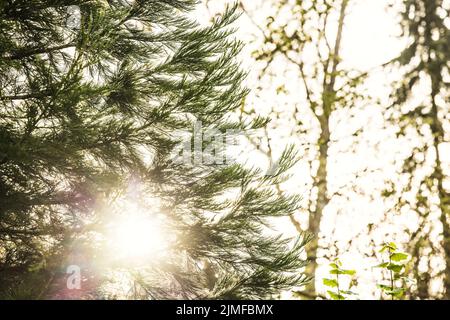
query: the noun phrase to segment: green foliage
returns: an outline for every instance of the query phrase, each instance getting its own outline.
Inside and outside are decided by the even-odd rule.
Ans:
[[[341,261],[337,258],[334,262],[329,264],[329,266],[331,269],[329,273],[335,276],[333,279],[329,278],[323,278],[323,284],[330,289],[326,291],[332,300],[345,300],[352,296],[356,294],[352,290],[352,289],[356,282],[354,277],[356,273],[356,270],[343,269]],[[342,277],[344,276],[350,278],[346,290],[342,289]]]
[[[382,290],[384,294],[389,296],[393,299],[395,298],[400,299],[403,297],[407,289],[407,284],[413,281],[406,276],[405,275],[405,266],[409,257],[408,253],[399,252],[395,243],[391,242],[389,243],[385,243],[379,251],[387,256],[386,262],[383,262],[376,266],[376,268],[380,268],[384,270],[388,273],[389,277],[389,284],[378,284],[377,287]]]
[[[103,1],[67,0],[0,1],[0,160],[0,292],[13,292],[35,265],[44,260],[64,261],[74,243],[85,243],[94,251],[102,231],[102,205],[109,211],[115,199],[126,193],[127,185],[132,178],[142,182],[145,192],[142,201],[152,198],[160,199],[161,205],[148,211],[159,211],[165,216],[177,241],[163,267],[141,268],[136,276],[142,289],[141,298],[265,298],[291,287],[304,284],[308,279],[299,272],[307,263],[299,257],[308,237],[300,237],[296,243],[267,232],[272,218],[292,214],[298,207],[298,196],[277,193],[275,185],[296,158],[288,148],[273,177],[269,177],[256,170],[245,168],[237,163],[202,163],[194,166],[173,161],[172,152],[181,141],[179,132],[193,133],[196,123],[201,120],[204,133],[211,128],[223,133],[229,128],[247,129],[264,126],[268,122],[261,118],[248,122],[231,120],[230,114],[240,107],[248,91],[241,85],[246,74],[239,69],[236,59],[242,45],[231,38],[233,21],[238,17],[236,7],[230,7],[208,26],[199,25],[190,14],[196,1],[182,0]],[[77,6],[80,11],[80,24],[71,28],[66,23],[68,6]],[[50,272],[40,272],[45,281],[56,267],[42,266]],[[32,287],[41,281],[30,279],[23,287]]]

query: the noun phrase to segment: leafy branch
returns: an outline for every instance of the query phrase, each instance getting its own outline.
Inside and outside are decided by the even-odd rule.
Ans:
[[[356,273],[356,270],[343,269],[341,261],[337,258],[334,262],[329,264],[331,268],[330,275],[334,275],[334,278],[323,278],[323,284],[330,289],[326,291],[332,300],[346,300],[349,296],[357,294],[351,291],[352,287],[356,284],[354,277]],[[348,285],[346,290],[342,290],[342,276],[350,277],[349,285]]]
[[[376,286],[381,289],[383,293],[391,297],[392,301],[396,298],[401,299],[404,295],[407,288],[407,283],[413,283],[414,281],[406,276],[405,275],[405,266],[410,256],[406,253],[398,251],[396,243],[390,242],[383,245],[379,252],[382,253],[387,253],[387,260],[374,267],[380,268],[387,271],[389,279],[389,284],[381,283]],[[402,285],[398,285],[399,282]]]

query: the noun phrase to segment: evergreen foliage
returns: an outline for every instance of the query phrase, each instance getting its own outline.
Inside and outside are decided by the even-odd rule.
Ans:
[[[181,141],[179,132],[187,130],[192,134],[196,123],[201,120],[203,130],[214,129],[223,133],[230,128],[244,130],[256,129],[266,123],[262,118],[250,123],[236,122],[230,114],[240,106],[248,91],[240,85],[246,74],[239,70],[235,58],[242,45],[231,37],[233,31],[229,26],[237,17],[235,7],[231,7],[210,25],[201,27],[188,13],[196,4],[190,0],[64,0],[1,0],[0,5],[0,293],[3,297],[45,298],[52,281],[75,243],[97,248],[102,246],[95,240],[105,220],[100,209],[125,193],[130,178],[140,180],[144,186],[144,197],[158,198],[161,204],[157,211],[164,214],[177,241],[168,254],[163,266],[140,269],[132,272],[141,289],[135,298],[267,298],[285,289],[304,284],[307,278],[299,271],[306,263],[299,257],[308,237],[301,237],[292,248],[290,241],[266,232],[271,218],[290,214],[297,208],[298,196],[278,195],[274,185],[295,162],[293,152],[286,151],[275,174],[267,177],[257,170],[247,169],[236,163],[191,165],[174,161],[172,151]],[[71,10],[79,10],[80,23],[69,24]]]

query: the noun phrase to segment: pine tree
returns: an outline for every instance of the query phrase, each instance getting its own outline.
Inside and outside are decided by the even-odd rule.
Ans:
[[[449,112],[448,75],[450,56],[450,34],[447,22],[449,12],[448,2],[439,0],[403,0],[401,25],[403,30],[403,37],[409,40],[408,45],[395,61],[402,73],[402,80],[396,84],[391,109],[391,119],[398,123],[398,135],[416,134],[414,140],[415,145],[411,153],[405,160],[402,172],[408,180],[405,190],[400,190],[398,201],[399,210],[404,207],[417,213],[419,224],[418,228],[411,231],[410,252],[413,258],[413,273],[417,283],[417,290],[411,293],[413,298],[430,298],[430,279],[442,277],[445,298],[450,299],[450,195],[443,182],[448,178],[448,172],[444,171],[441,144],[448,140]],[[426,272],[418,265],[423,261],[430,261],[435,257],[442,257],[443,254],[445,269],[437,270],[429,264]],[[410,98],[417,88],[426,88],[428,93],[418,103]],[[435,226],[439,224],[433,216],[433,212],[438,212],[440,222],[442,239],[435,239],[432,234]],[[388,194],[395,194],[397,188],[393,187]],[[415,198],[408,197],[407,193],[415,193]]]
[[[199,25],[188,12],[195,7],[195,0],[94,0],[1,0],[0,8],[0,294],[7,297],[45,298],[59,269],[75,246],[87,248],[86,252],[101,252],[101,237],[105,222],[105,208],[113,206],[114,200],[126,195],[130,180],[141,181],[143,192],[138,201],[144,202],[149,198],[159,199],[158,212],[164,215],[175,240],[162,264],[129,272],[140,289],[134,298],[267,298],[291,287],[304,284],[307,279],[300,271],[306,262],[299,257],[308,237],[302,237],[294,244],[267,231],[271,218],[290,214],[298,207],[298,196],[278,194],[274,187],[296,161],[292,147],[285,151],[274,174],[266,176],[256,169],[249,169],[235,162],[223,164],[205,161],[192,164],[174,160],[173,153],[183,140],[183,132],[188,131],[194,141],[196,123],[201,122],[203,134],[212,129],[224,136],[227,130],[254,130],[266,124],[266,120],[259,118],[251,122],[236,121],[231,115],[242,103],[247,91],[241,84],[245,75],[235,61],[242,44],[230,37],[233,30],[229,26],[236,18],[236,8],[230,8],[209,26]],[[95,265],[96,254],[90,257]]]

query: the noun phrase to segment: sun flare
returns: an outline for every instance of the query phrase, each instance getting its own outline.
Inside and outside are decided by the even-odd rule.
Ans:
[[[116,237],[115,241],[119,252],[125,255],[136,257],[148,256],[166,249],[167,245],[165,238],[161,230],[158,219],[139,218],[141,219],[132,218],[125,221],[121,222],[116,231]]]
[[[147,261],[160,258],[165,254],[169,246],[169,237],[165,231],[164,220],[162,216],[149,217],[137,214],[128,214],[120,217],[115,221],[111,229],[109,236],[110,249],[112,254],[119,259],[142,260]]]

